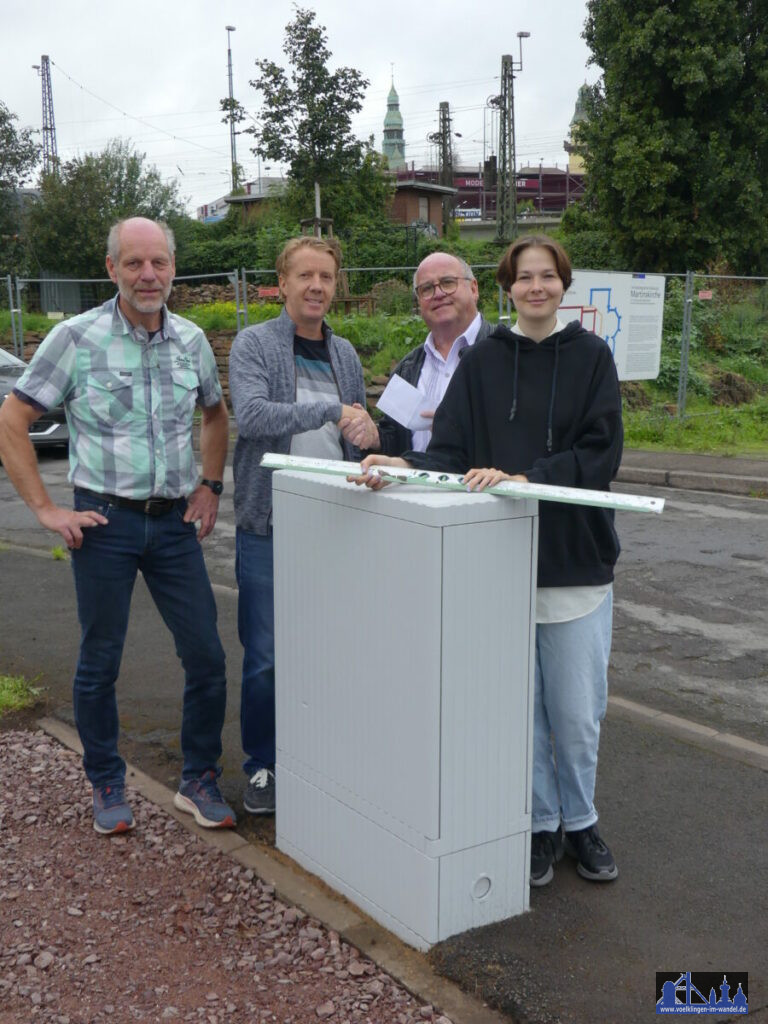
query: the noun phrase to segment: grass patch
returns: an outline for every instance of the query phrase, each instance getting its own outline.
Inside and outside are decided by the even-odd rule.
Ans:
[[[33,706],[39,697],[40,690],[22,676],[12,676],[0,674],[0,717],[10,712],[21,710]]]
[[[624,411],[625,447],[658,450],[681,451],[737,456],[768,457],[768,400],[763,399],[734,408],[714,407],[704,402],[690,402],[685,417],[681,420],[660,409],[649,411]]]
[[[27,312],[23,313],[23,327],[25,335],[29,332],[42,333],[46,334],[56,325],[56,321],[52,321],[44,314]],[[0,342],[8,343],[12,342],[11,317],[9,309],[0,309]]]

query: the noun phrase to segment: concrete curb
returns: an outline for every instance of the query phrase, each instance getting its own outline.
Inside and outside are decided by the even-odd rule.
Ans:
[[[742,496],[764,497],[768,495],[768,481],[763,477],[717,474],[689,470],[661,469],[649,467],[626,466],[619,469],[616,479],[617,483],[628,483],[730,494]]]
[[[406,945],[310,874],[284,860],[279,852],[252,844],[235,832],[204,829],[197,825],[191,816],[178,811],[173,804],[174,792],[128,763],[126,781],[146,799],[163,810],[206,843],[250,869],[263,881],[274,886],[277,895],[283,901],[296,906],[321,922],[363,953],[418,999],[449,1017],[454,1024],[510,1024],[511,1018],[495,1011],[463,992],[453,983],[436,975],[423,955]],[[76,730],[58,719],[46,717],[37,722],[41,729],[78,754],[83,753]]]
[[[610,713],[636,723],[648,725],[668,733],[678,739],[711,752],[768,772],[768,746],[763,745],[737,736],[733,734],[720,732],[713,728],[632,701],[618,696],[609,696],[608,707]]]

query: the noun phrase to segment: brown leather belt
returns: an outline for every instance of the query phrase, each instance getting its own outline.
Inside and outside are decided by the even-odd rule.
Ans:
[[[133,499],[94,491],[81,487],[75,487],[74,492],[111,505],[136,511],[154,517],[165,515],[182,499],[178,498],[152,497],[145,499]]]

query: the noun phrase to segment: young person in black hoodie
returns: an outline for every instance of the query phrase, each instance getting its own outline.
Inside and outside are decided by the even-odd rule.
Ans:
[[[571,280],[570,261],[561,246],[546,235],[518,238],[502,257],[496,278],[515,303],[517,323],[511,330],[502,326],[465,353],[435,414],[431,442],[425,453],[406,452],[402,459],[370,455],[362,465],[387,464],[462,473],[470,489],[480,490],[506,479],[607,490],[619,467],[623,440],[620,391],[614,362],[607,343],[575,322],[564,324],[557,311]],[[542,501],[539,507],[539,531],[534,726],[531,885],[548,884],[564,851],[576,859],[578,872],[588,880],[611,881],[618,875],[615,859],[598,833],[594,796],[600,726],[607,704],[607,669],[611,643],[613,570],[620,550],[612,510]],[[369,475],[357,479],[376,489],[383,484],[379,478]]]

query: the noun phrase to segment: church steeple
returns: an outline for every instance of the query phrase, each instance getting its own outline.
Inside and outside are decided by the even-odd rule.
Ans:
[[[391,88],[387,100],[387,113],[384,120],[384,127],[382,152],[388,158],[389,170],[400,170],[405,168],[403,129],[403,119],[399,109],[399,97],[394,86],[394,80],[392,75]]]
[[[584,161],[582,155],[577,152],[577,148],[574,142],[574,131],[580,123],[586,119],[586,100],[589,88],[585,82],[580,88],[577,96],[574,113],[570,123],[569,139],[564,142],[564,148],[569,155],[568,166],[568,172],[576,174],[584,174]]]

